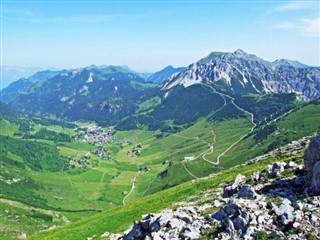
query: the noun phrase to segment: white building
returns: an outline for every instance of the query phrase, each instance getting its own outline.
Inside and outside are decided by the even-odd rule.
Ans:
[[[184,157],[185,162],[186,161],[190,161],[194,160],[194,157],[190,156],[192,157]]]

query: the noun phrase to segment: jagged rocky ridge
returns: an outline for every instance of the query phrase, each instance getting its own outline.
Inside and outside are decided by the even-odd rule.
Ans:
[[[263,94],[274,93],[296,93],[299,98],[308,101],[316,99],[320,97],[320,67],[310,67],[303,64],[298,64],[296,61],[282,60],[271,62],[266,61],[254,55],[245,52],[240,49],[232,53],[219,53],[215,52],[197,62],[190,65],[185,71],[172,75],[164,84],[162,90],[167,91],[179,85],[186,87],[201,83],[212,84],[221,89],[234,94],[255,93]]]
[[[205,194],[205,203],[190,202],[184,203],[174,210],[166,209],[157,214],[149,214],[145,215],[123,234],[110,234],[106,232],[100,238],[119,239],[197,239],[204,235],[212,239],[254,239],[258,237],[285,239],[320,239],[320,195],[319,172],[320,160],[319,156],[320,150],[320,134],[312,139],[304,154],[304,165],[298,165],[294,162],[276,162],[270,165],[262,172],[254,172],[249,179],[242,175],[238,175],[232,184],[223,186]],[[295,141],[291,145],[268,154],[272,156],[275,153],[289,155],[303,147],[306,138],[299,142]],[[251,160],[251,164],[260,160],[264,157]]]

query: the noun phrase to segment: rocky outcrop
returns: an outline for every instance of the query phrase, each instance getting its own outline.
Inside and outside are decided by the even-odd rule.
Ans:
[[[313,237],[316,239],[320,239],[320,233],[319,229],[320,225],[320,197],[315,196],[310,198],[305,196],[304,187],[304,182],[297,184],[300,180],[295,180],[306,178],[305,172],[300,169],[305,167],[292,162],[286,163],[282,162],[272,164],[268,166],[264,173],[256,172],[251,175],[250,180],[243,185],[238,192],[228,198],[224,198],[226,204],[210,216],[217,224],[218,228],[224,230],[216,232],[217,239],[254,239],[258,234],[263,232],[267,234],[269,238],[279,237],[281,239],[308,239]],[[280,178],[282,173],[299,173],[292,178]]]
[[[318,135],[311,140],[309,145],[306,150],[304,156],[304,162],[305,168],[308,172],[308,182],[309,186],[308,190],[313,193],[316,194],[320,194],[320,135]]]
[[[295,240],[320,239],[320,196],[315,195],[314,190],[312,196],[305,189],[316,188],[320,185],[313,179],[319,179],[320,169],[320,161],[316,160],[319,155],[318,146],[319,136],[312,140],[307,149],[304,158],[305,165],[299,165],[295,162],[276,162],[267,166],[265,170],[258,172],[254,172],[249,178],[239,174],[233,182],[215,189],[216,192],[204,193],[201,204],[194,202],[188,202],[173,210],[166,209],[157,214],[150,214],[143,216],[141,220],[134,223],[132,227],[121,236],[117,235],[110,235],[111,239],[197,239],[205,235],[212,239],[243,239],[247,240],[259,238],[260,234],[269,239],[273,238]]]
[[[123,240],[140,239],[145,239],[150,236],[153,239],[173,239],[177,238],[190,239],[195,239],[200,237],[210,226],[207,221],[203,216],[200,216],[199,211],[195,207],[189,206],[191,207],[180,207],[173,211],[168,209],[164,210],[158,214],[150,214],[143,216],[141,221],[135,222],[132,228],[125,232],[123,236]]]
[[[320,161],[316,163],[313,168],[311,182],[311,189],[312,189],[314,194],[319,195],[320,193]]]
[[[246,181],[246,177],[240,174],[236,177],[236,178],[233,184],[224,186],[224,190],[223,197],[229,197],[236,193],[240,190],[240,188]]]

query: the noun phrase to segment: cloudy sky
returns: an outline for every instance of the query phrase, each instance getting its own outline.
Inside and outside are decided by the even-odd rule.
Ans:
[[[164,0],[152,1],[77,1],[73,0],[63,1],[35,0],[31,1],[1,0],[1,51],[2,65],[67,68],[85,66],[93,64],[122,65],[127,65],[138,71],[153,71],[158,70],[170,64],[176,66],[185,66],[207,55],[213,51],[234,51],[239,48],[270,61],[282,58],[297,60],[310,65],[320,65],[319,53],[320,49],[319,27],[320,19],[319,1],[232,1],[169,1]]]

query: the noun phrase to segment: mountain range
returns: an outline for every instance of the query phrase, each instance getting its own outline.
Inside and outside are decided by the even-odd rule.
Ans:
[[[278,94],[290,94],[291,104],[296,98],[302,101],[311,101],[320,98],[320,68],[308,66],[299,62],[282,59],[272,62],[267,61],[239,49],[232,53],[214,52],[185,68],[176,68],[169,66],[162,70],[151,75],[138,73],[125,66],[97,66],[93,65],[83,68],[59,71],[45,71],[39,72],[27,79],[20,79],[1,91],[1,101],[8,103],[13,107],[23,112],[53,116],[74,121],[79,119],[94,121],[104,125],[116,125],[122,129],[130,129],[139,126],[145,126],[149,129],[157,129],[168,130],[169,122],[173,121],[173,125],[182,125],[191,123],[200,117],[211,115],[217,115],[219,111],[238,114],[231,99],[248,107],[247,101],[253,100],[247,94],[255,94],[269,100]],[[274,100],[280,104],[284,99],[282,95]],[[282,106],[278,112],[283,112],[286,107]]]

